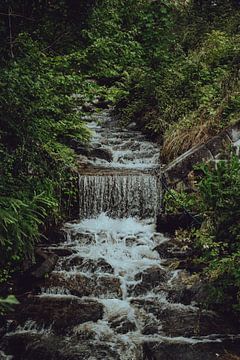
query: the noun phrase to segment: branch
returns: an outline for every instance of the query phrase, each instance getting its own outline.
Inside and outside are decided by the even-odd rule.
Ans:
[[[11,19],[11,15],[12,11],[11,7],[9,5],[8,12],[8,17],[9,31],[9,35],[10,51],[11,57],[14,58],[13,47],[12,29]]]
[[[42,50],[43,52],[51,48],[53,48],[51,47],[64,37],[64,35],[65,35],[69,34],[68,30],[67,32],[65,32],[61,34],[49,45],[43,49]]]
[[[9,14],[10,13],[6,13],[0,12],[0,15],[6,16],[10,17],[8,16],[19,17],[32,21],[36,21],[35,20],[34,18],[27,17],[23,15],[11,13]]]

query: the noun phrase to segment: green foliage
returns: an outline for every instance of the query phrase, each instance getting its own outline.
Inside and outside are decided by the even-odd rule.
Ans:
[[[170,14],[171,2],[166,0],[162,0],[158,2],[151,2],[143,0],[139,1],[135,0],[114,0],[116,1],[103,0],[95,7],[89,22],[89,29],[85,32],[88,43],[87,54],[88,63],[91,71],[99,78],[104,77],[112,77],[122,75],[126,71],[145,66],[157,68],[159,64],[166,61],[166,48],[169,41],[169,34],[165,31],[171,27],[171,18]]]
[[[223,128],[239,120],[239,88],[240,84],[239,69],[240,44],[238,27],[240,16],[239,6],[232,1],[221,1],[213,2],[204,2],[191,1],[184,5],[179,2],[174,10],[169,6],[162,7],[163,13],[161,11],[161,4],[151,5],[145,10],[144,15],[147,20],[146,28],[140,28],[144,63],[129,69],[124,83],[126,92],[117,105],[117,111],[124,122],[136,121],[140,127],[151,134],[157,134],[163,143],[162,159],[168,162],[193,146],[205,141],[211,136],[216,134]],[[152,61],[153,57],[150,47],[154,44],[156,50],[160,46],[156,34],[161,41],[161,50],[155,52],[157,60]],[[152,21],[153,16],[158,16],[159,27],[157,33]],[[142,40],[148,31],[153,34],[146,43]],[[154,8],[155,15],[151,12]]]
[[[2,315],[9,311],[13,310],[13,306],[19,304],[19,302],[14,295],[9,295],[8,297],[4,299],[5,298],[0,298],[0,315]]]
[[[208,300],[211,305],[220,305],[227,306],[228,310],[233,309],[236,311],[240,311],[240,205],[240,163],[238,157],[233,155],[230,160],[223,160],[216,163],[214,167],[210,164],[203,164],[196,168],[202,172],[202,177],[198,184],[196,193],[194,193],[194,199],[193,206],[199,213],[203,219],[202,226],[191,234],[193,240],[193,244],[198,254],[198,261],[207,265],[204,272],[207,277],[210,287],[209,298]]]
[[[68,184],[74,178],[75,157],[74,153],[66,144],[72,139],[76,139],[82,142],[88,141],[90,134],[81,120],[81,113],[76,110],[76,99],[71,95],[81,90],[82,77],[76,74],[72,65],[73,59],[59,57],[55,58],[49,57],[42,53],[38,44],[25,34],[21,34],[16,41],[15,50],[19,52],[17,59],[10,62],[2,70],[0,76],[0,137],[1,141],[0,152],[1,156],[0,165],[1,184],[0,189],[0,234],[1,268],[3,272],[19,263],[26,257],[32,258],[34,245],[39,238],[41,232],[48,226],[59,221],[68,209],[64,202],[69,205],[69,197],[73,198],[77,189],[73,192],[72,188],[76,183]]]
[[[5,264],[10,258],[14,263],[21,259],[26,255],[31,256],[33,252],[33,246],[39,235],[39,225],[42,224],[49,211],[47,210],[54,210],[57,201],[46,196],[44,197],[42,193],[25,202],[19,199],[12,198],[7,196],[0,197],[0,229],[1,227],[0,237],[1,263]]]
[[[172,189],[170,190],[164,194],[164,209],[166,213],[181,213],[185,210],[189,211],[193,211],[195,207],[195,198],[194,194],[189,194],[183,191],[177,191]]]

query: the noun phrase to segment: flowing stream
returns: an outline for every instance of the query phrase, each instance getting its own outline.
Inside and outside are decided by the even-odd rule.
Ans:
[[[185,274],[184,270],[171,270],[166,265],[166,259],[161,258],[159,250],[170,240],[155,230],[156,216],[160,203],[160,185],[157,171],[159,154],[158,146],[145,138],[140,132],[130,129],[120,130],[106,112],[89,119],[89,127],[94,131],[93,142],[111,154],[111,162],[97,157],[88,160],[94,171],[79,175],[79,220],[65,224],[66,241],[50,249],[60,255],[56,268],[45,281],[38,292],[26,307],[25,322],[7,336],[30,336],[30,344],[21,359],[110,359],[133,360],[154,359],[158,360],[185,359],[217,359],[223,344],[233,341],[238,336],[222,334],[221,320],[212,312],[200,310],[195,303],[183,303],[170,297]],[[55,346],[58,350],[52,353],[49,349]],[[33,341],[33,333],[38,339]]]

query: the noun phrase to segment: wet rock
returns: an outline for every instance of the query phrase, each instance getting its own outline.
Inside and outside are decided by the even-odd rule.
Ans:
[[[166,280],[167,276],[167,272],[163,269],[156,266],[157,267],[151,267],[140,273],[139,273],[135,276],[135,280],[140,282],[136,285],[129,288],[133,295],[139,295],[157,286]]]
[[[75,153],[82,156],[87,157],[91,156],[90,155],[91,150],[87,147],[83,145],[77,145],[79,146],[75,146],[74,149]]]
[[[240,340],[238,339],[235,340],[227,339],[222,342],[216,342],[194,343],[190,344],[178,343],[174,342],[170,340],[163,343],[146,342],[143,344],[144,356],[144,360],[207,360],[211,360],[222,359],[221,356],[225,355],[227,350],[230,351],[236,355],[240,355]]]
[[[224,319],[219,317],[213,312],[198,309],[186,308],[180,306],[178,307],[166,307],[150,308],[149,311],[153,311],[154,315],[160,320],[162,327],[162,332],[168,336],[202,336],[219,333],[223,334],[233,331],[226,324]]]
[[[121,317],[120,319],[118,318],[111,321],[110,324],[111,328],[116,329],[114,330],[118,333],[125,334],[132,331],[136,330],[136,326],[135,323],[131,322],[127,317]]]
[[[66,277],[66,273],[61,273],[55,272],[51,274],[51,275],[44,283],[44,287],[49,288],[53,287],[56,288],[61,288],[68,289],[72,295],[75,295],[80,297],[92,295],[93,285],[92,280],[88,277],[81,274],[69,274]]]
[[[138,273],[135,277],[135,280],[142,280],[142,284],[145,286],[152,285],[157,285],[165,280],[166,280],[166,271],[163,269],[156,266],[157,267],[152,267],[147,269],[143,272],[142,273]]]
[[[20,333],[11,335],[5,338],[5,342],[4,346],[8,353],[13,355],[15,360],[80,360],[100,360],[104,359],[113,360],[119,360],[118,354],[107,345],[101,344],[95,344],[91,341],[80,341],[76,338],[72,337],[71,339],[67,338],[60,338],[51,334],[45,335],[30,333]]]
[[[58,260],[58,256],[56,254],[45,250],[41,248],[37,248],[35,252],[36,254],[36,258],[44,260],[39,264],[35,265],[33,270],[31,271],[30,272],[31,276],[35,278],[36,279],[40,279],[44,277],[46,275],[52,272],[54,269]]]
[[[72,295],[75,295],[80,297],[87,296],[96,296],[110,294],[116,297],[121,297],[122,294],[120,284],[120,280],[113,276],[99,276],[95,275],[90,277],[86,275],[80,273],[68,274],[67,276],[63,273],[56,272],[51,275],[49,279],[45,281],[44,286],[49,288],[53,287],[62,288],[68,289]]]
[[[99,148],[92,149],[91,154],[90,152],[90,157],[94,157],[99,158],[105,160],[109,162],[111,162],[113,158],[111,151],[107,149],[105,149],[101,147]]]
[[[191,303],[195,303],[199,305],[204,305],[209,295],[209,285],[196,274],[192,275],[186,271],[181,271],[178,275],[173,281],[168,289],[168,298],[173,302],[177,303],[181,303],[185,305],[190,305]]]
[[[202,263],[195,264],[192,260],[191,258],[183,259],[186,253],[184,252],[186,251],[179,251],[179,255],[180,259],[175,257],[173,258],[163,259],[162,264],[162,266],[166,267],[172,270],[174,269],[177,270],[186,270],[190,273],[197,273],[201,271],[205,268],[206,268],[206,264]],[[190,249],[189,254],[191,254],[191,250]]]
[[[80,242],[82,244],[88,245],[94,242],[95,238],[93,233],[83,233],[72,230],[69,233],[70,238],[71,236],[72,244],[67,245],[70,247],[71,246],[75,246],[74,241]]]
[[[96,295],[94,296],[99,296],[103,294],[107,294],[111,296],[112,297],[120,298],[122,297],[122,293],[121,286],[119,278],[118,278],[111,276],[102,276],[100,277],[96,277],[95,280],[95,288],[93,292]]]
[[[191,284],[193,285],[187,286],[187,290],[189,291],[190,296],[192,300],[193,301],[199,304],[205,304],[206,300],[209,296],[209,284],[204,281],[200,280],[202,279],[197,279],[196,281]]]
[[[54,330],[58,333],[65,333],[70,328],[76,325],[89,321],[96,321],[102,318],[103,314],[103,306],[98,302],[89,300],[85,301],[79,299],[68,297],[50,297],[34,297],[22,303],[20,309],[16,313],[16,318],[20,324],[24,324],[28,320],[32,320],[39,324],[48,326],[52,325]]]
[[[157,322],[152,322],[152,323],[145,325],[142,331],[143,334],[145,335],[149,335],[158,334],[159,332],[159,324],[155,323]]]
[[[176,258],[180,260],[182,259],[186,259],[188,257],[192,255],[192,251],[189,247],[182,249],[177,245],[169,241],[170,242],[165,242],[155,247],[154,250],[158,252],[161,258],[166,259]]]
[[[76,267],[82,271],[87,272],[87,271],[94,272],[112,273],[115,271],[114,270],[111,265],[104,260],[105,259],[100,259],[96,260],[84,258],[79,256],[75,256],[63,263],[63,266],[65,270],[69,270],[73,267]]]
[[[62,229],[56,228],[49,228],[44,235],[45,236],[41,238],[41,242],[44,244],[58,244],[64,242],[66,239],[66,234]]]
[[[72,255],[76,252],[73,249],[61,247],[57,247],[55,248],[50,248],[51,251],[54,252],[57,256],[62,257],[67,257]]]
[[[77,155],[83,156],[87,158],[98,158],[103,159],[109,162],[113,161],[112,160],[112,155],[111,151],[107,149],[102,147],[102,144],[96,143],[91,145],[83,143],[76,139],[71,139],[70,141],[68,140],[63,141],[68,145],[74,150]]]
[[[189,214],[183,213],[174,213],[172,214],[162,214],[158,215],[157,220],[157,231],[164,233],[173,234],[174,234],[176,230],[181,229],[186,229],[194,225],[196,226],[196,221],[194,221],[194,218],[195,214],[191,214],[191,217]]]

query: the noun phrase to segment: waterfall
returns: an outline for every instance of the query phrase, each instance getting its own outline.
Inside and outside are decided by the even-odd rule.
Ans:
[[[159,188],[158,179],[156,176],[143,174],[137,175],[114,175],[100,176],[82,175],[79,179],[79,190],[80,196],[79,207],[80,219],[95,217],[102,213],[105,213],[110,216],[116,218],[122,218],[132,216],[141,219],[150,218],[154,218],[156,214],[159,201]]]

